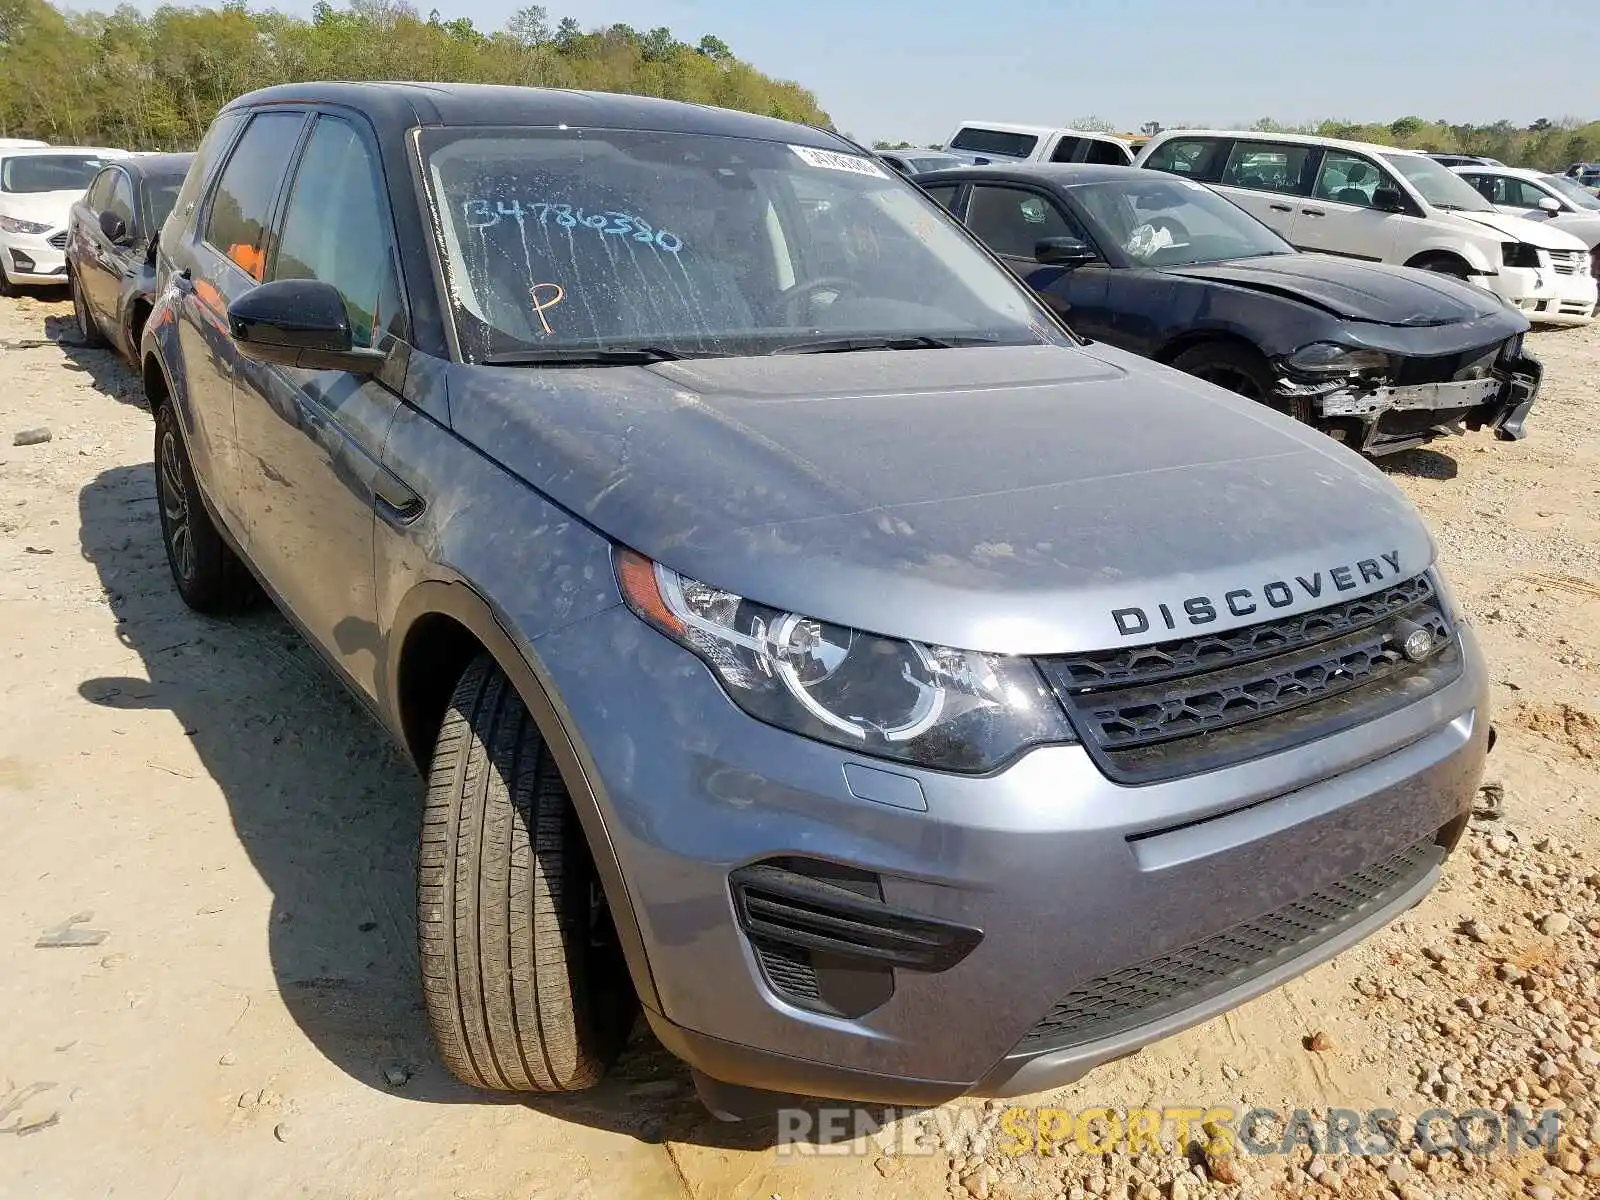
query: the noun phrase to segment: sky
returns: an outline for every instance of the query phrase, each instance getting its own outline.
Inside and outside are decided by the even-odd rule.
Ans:
[[[1012,0],[996,6],[935,0],[547,0],[551,21],[572,15],[586,28],[621,22],[643,29],[665,25],[690,44],[713,32],[761,71],[811,87],[838,128],[862,140],[944,142],[968,118],[1063,126],[1092,115],[1131,131],[1147,121],[1237,126],[1264,117],[1294,123],[1325,118],[1386,122],[1405,115],[1472,123],[1576,116],[1600,120],[1600,3],[1595,0],[1074,0]],[[435,5],[446,20],[465,15],[485,31],[501,27],[523,0],[413,0],[424,15]],[[313,0],[251,0],[251,4],[309,15]]]

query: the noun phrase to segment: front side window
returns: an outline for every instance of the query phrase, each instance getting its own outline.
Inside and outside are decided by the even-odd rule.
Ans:
[[[265,113],[252,118],[222,173],[210,205],[204,240],[258,283],[265,279],[268,225],[274,201],[304,121],[302,113]]]
[[[1051,161],[1058,163],[1070,163],[1075,161],[1075,154],[1082,143],[1083,139],[1071,136],[1063,136],[1058,141],[1051,155]]]
[[[131,183],[125,172],[119,170],[114,172],[115,177],[111,194],[104,210],[121,220],[125,229],[132,229],[134,222],[134,201]]]
[[[1095,226],[1098,242],[1119,247],[1138,266],[1165,267],[1295,253],[1292,247],[1262,223],[1204,185],[1152,175],[1147,179],[1137,178],[1074,186],[1071,195]]]
[[[1374,193],[1381,189],[1395,189],[1395,183],[1381,167],[1364,157],[1337,150],[1329,150],[1324,157],[1314,192],[1316,198],[1330,202],[1368,207],[1374,207]]]
[[[762,354],[828,337],[895,338],[918,337],[1008,343],[1060,339],[1030,295],[946,220],[919,189],[876,161],[852,154],[754,139],[652,131],[432,128],[419,135],[459,341],[469,361],[557,348],[652,347],[680,354]]]
[[[387,332],[402,336],[400,291],[395,263],[392,224],[375,161],[356,129],[340,117],[320,116],[298,167],[286,212],[272,273],[274,279],[310,279],[332,284],[343,298],[356,347],[377,347]]]
[[[960,188],[960,184],[940,184],[926,187],[927,193],[942,207],[948,211],[952,211]]]
[[[121,173],[114,168],[106,168],[97,174],[86,193],[85,204],[91,212],[97,213],[103,210],[110,197],[115,180],[113,178]]]
[[[1436,208],[1448,211],[1492,212],[1494,207],[1464,179],[1445,166],[1422,154],[1406,153],[1385,153],[1383,158],[1410,183],[1413,188],[1429,204]]]
[[[1112,165],[1128,165],[1130,161],[1128,154],[1120,144],[1102,139],[1090,139],[1084,161],[1095,164]]]
[[[1301,180],[1306,161],[1314,147],[1306,145],[1240,141],[1235,143],[1220,180],[1222,185],[1282,193],[1298,193],[1301,189]]]
[[[1600,198],[1576,183],[1571,178],[1553,175],[1542,175],[1541,181],[1575,207],[1587,211],[1600,211]]]
[[[979,154],[990,154],[1019,159],[1024,159],[1032,154],[1038,143],[1038,137],[1034,135],[975,127],[963,127],[951,142],[949,148]]]
[[[967,226],[997,254],[1017,259],[1034,260],[1038,242],[1045,238],[1070,237],[1087,240],[1087,236],[1076,221],[1069,220],[1056,204],[1039,194],[1019,188],[980,184],[972,188],[967,210]]]
[[[1148,168],[1205,180],[1216,178],[1223,143],[1215,139],[1201,138],[1174,138],[1160,144],[1150,155],[1143,165]]]
[[[85,192],[96,175],[107,163],[104,158],[80,154],[31,154],[9,157],[0,162],[0,191],[11,193]]]

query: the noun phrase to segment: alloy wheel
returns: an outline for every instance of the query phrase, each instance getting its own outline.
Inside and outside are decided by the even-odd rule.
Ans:
[[[190,503],[185,482],[181,449],[173,432],[169,429],[162,436],[159,470],[160,499],[166,534],[174,565],[180,577],[186,581],[194,579],[196,563],[194,542],[190,519]]]

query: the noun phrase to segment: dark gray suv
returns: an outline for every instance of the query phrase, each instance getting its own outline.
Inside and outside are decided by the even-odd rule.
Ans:
[[[573,1090],[598,1079],[642,1010],[659,1039],[690,1064],[712,1110],[731,1114],[790,1093],[912,1104],[1041,1090],[1239,1002],[1351,944],[1424,896],[1462,830],[1490,737],[1483,667],[1415,511],[1377,471],[1307,427],[1179,372],[1075,337],[932,201],[842,138],[775,120],[641,98],[447,85],[316,84],[243,96],[216,118],[159,240],[158,296],[140,352],[155,419],[161,525],[178,590],[202,612],[239,606],[264,587],[427,775],[419,864],[419,927],[425,1001],[445,1059],[461,1078],[490,1089]]]

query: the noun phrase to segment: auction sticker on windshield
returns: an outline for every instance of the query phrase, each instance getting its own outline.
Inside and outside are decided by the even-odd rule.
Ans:
[[[844,171],[886,179],[886,172],[875,164],[863,157],[810,147],[791,145],[790,147],[800,159],[812,167]]]

